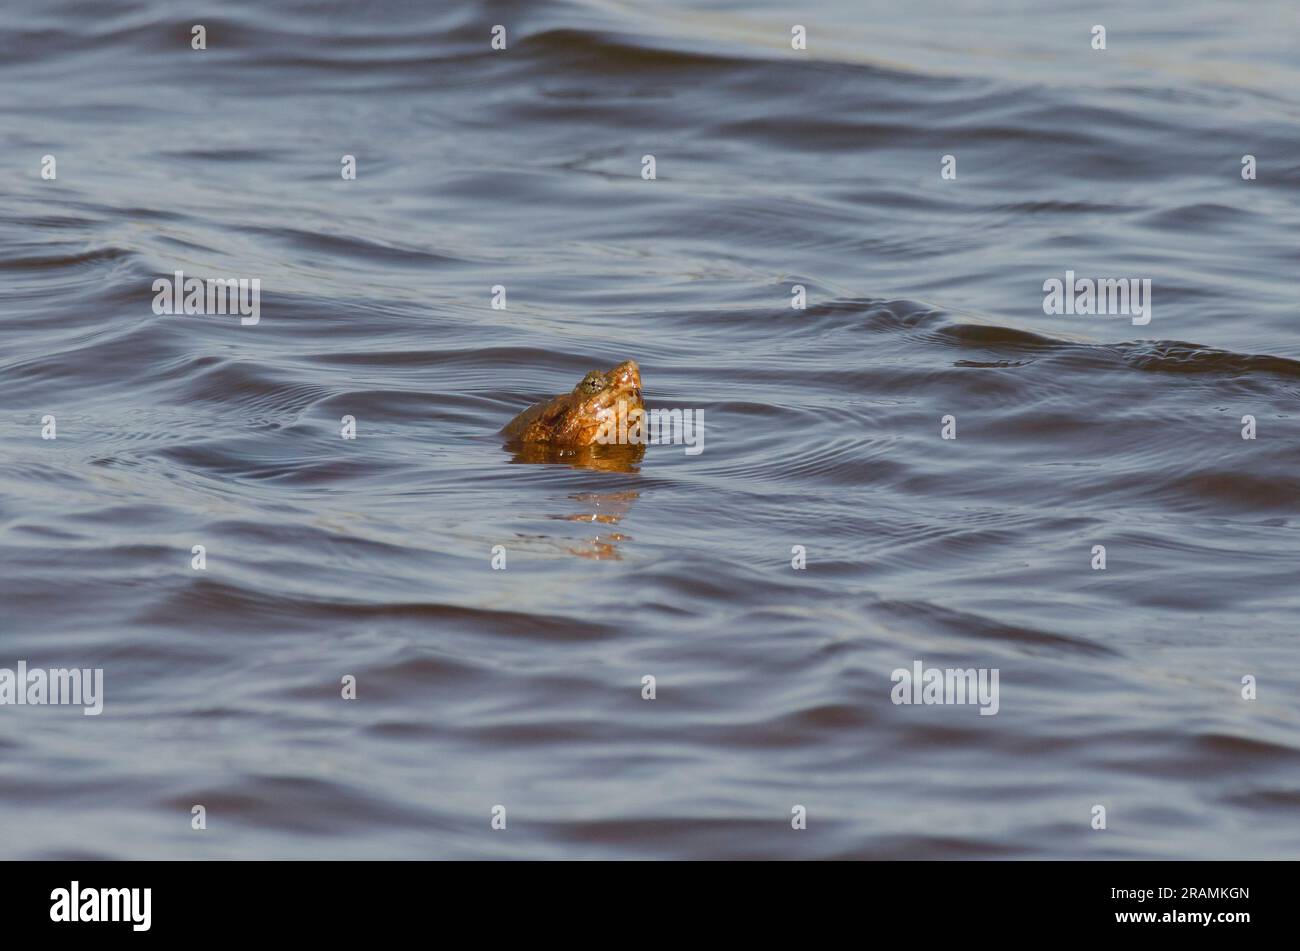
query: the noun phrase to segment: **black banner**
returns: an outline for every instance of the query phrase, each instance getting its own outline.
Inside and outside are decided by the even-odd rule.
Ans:
[[[485,936],[516,925],[540,937],[546,928],[632,935],[685,919],[744,932],[783,920],[795,926],[822,924],[864,934],[943,938],[944,932],[975,938],[1098,935],[1230,941],[1278,929],[1289,919],[1280,906],[1294,868],[1284,863],[739,863],[534,863],[347,862],[87,863],[35,862],[3,865],[5,934],[76,937],[234,938],[283,934],[301,939],[399,935],[422,924],[482,928]]]

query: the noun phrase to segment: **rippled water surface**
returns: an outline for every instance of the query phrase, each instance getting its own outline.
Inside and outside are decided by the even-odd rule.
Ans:
[[[1296,857],[1300,852],[1300,677],[1296,627],[1299,526],[1300,29],[1291,0],[1221,3],[804,3],[475,3],[7,2],[0,19],[0,666],[103,668],[104,714],[66,707],[0,706],[0,857],[237,857]],[[662,444],[611,462],[544,459],[504,448],[495,432],[523,407],[627,358],[639,362],[649,406],[703,411],[704,451]],[[175,273],[261,280],[261,320],[154,314],[152,282]],[[1044,314],[1043,281],[1077,275],[1151,280],[1152,321]],[[1000,707],[893,705],[891,672],[916,663],[1000,671]],[[790,49],[792,24],[807,27],[808,51]],[[206,25],[207,50],[190,49],[192,24]],[[1090,48],[1092,24],[1107,26],[1107,50]],[[193,805],[207,807],[207,830],[191,830]]]

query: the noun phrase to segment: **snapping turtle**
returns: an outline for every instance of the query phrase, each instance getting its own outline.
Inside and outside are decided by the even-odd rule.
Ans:
[[[522,412],[504,427],[501,433],[509,442],[520,444],[543,444],[554,447],[588,447],[601,443],[626,441],[619,437],[644,409],[639,369],[634,361],[626,361],[605,372],[592,370],[569,392],[536,404]]]

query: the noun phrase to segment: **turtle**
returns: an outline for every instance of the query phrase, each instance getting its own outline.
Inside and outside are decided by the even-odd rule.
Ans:
[[[537,403],[515,416],[499,433],[510,443],[517,445],[544,445],[552,447],[585,447],[629,442],[628,433],[630,425],[638,434],[642,427],[633,423],[645,413],[639,368],[635,361],[627,360],[607,371],[592,370],[569,392]]]

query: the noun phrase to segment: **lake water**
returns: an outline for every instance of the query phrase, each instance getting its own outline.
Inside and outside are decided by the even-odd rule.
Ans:
[[[692,2],[239,3],[182,10],[161,1],[15,2],[0,13],[0,668],[102,668],[103,713],[68,706],[0,705],[0,856],[8,858],[826,858],[1293,858],[1300,854],[1299,517],[1300,30],[1293,3],[860,3]],[[648,406],[703,413],[703,451],[661,444],[608,465],[540,461],[502,446],[495,432],[517,412],[627,358],[639,362]],[[259,280],[259,317],[154,313],[154,282],[174,275]],[[894,704],[894,670],[923,667],[998,671],[997,715],[970,704]],[[1147,315],[1045,314],[1045,281],[1078,278],[1150,281]]]

